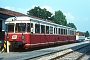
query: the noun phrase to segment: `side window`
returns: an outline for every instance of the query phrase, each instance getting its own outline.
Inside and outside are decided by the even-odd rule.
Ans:
[[[45,33],[45,26],[43,25],[41,25],[41,33]]]
[[[64,31],[64,36],[65,34],[65,29],[63,29]]]
[[[63,29],[61,29],[61,34],[63,34]]]
[[[70,29],[70,35],[72,35],[72,31]]]
[[[70,35],[70,30],[68,28],[68,35]]]
[[[32,31],[33,33],[32,28],[33,30],[33,23],[27,23],[27,32],[28,32]]]
[[[50,34],[53,34],[53,27],[50,27]]]
[[[56,29],[56,35],[57,33],[57,27]]]
[[[56,30],[54,27],[54,35]]]
[[[30,23],[27,23],[27,32],[30,32]]]
[[[35,33],[40,33],[40,24],[35,24]]]
[[[49,34],[49,26],[46,26],[46,34]]]
[[[74,31],[72,31],[72,35],[74,35]]]
[[[30,23],[30,29],[31,27],[30,32],[33,33],[33,23]]]
[[[66,36],[67,34],[67,28],[66,30]]]
[[[58,32],[60,35],[60,28],[58,28]]]

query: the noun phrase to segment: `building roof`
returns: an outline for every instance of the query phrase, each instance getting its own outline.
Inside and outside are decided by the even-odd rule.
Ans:
[[[6,8],[0,8],[0,13],[12,16],[27,16],[27,15],[17,12],[5,9]]]

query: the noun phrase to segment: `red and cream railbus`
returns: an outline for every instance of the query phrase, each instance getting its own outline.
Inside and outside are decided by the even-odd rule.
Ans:
[[[68,42],[72,41],[70,42],[74,42],[76,39],[76,34],[75,36],[76,32],[74,31],[77,31],[73,28],[72,28],[65,26],[61,25],[51,22],[44,21],[42,18],[42,20],[35,18],[24,16],[20,16],[18,17],[11,17],[7,19],[6,20],[5,22],[6,26],[6,30],[5,37],[6,37],[5,39],[9,41],[14,48],[20,48],[18,47],[29,48],[34,47],[38,46],[37,47],[49,45],[54,45],[56,43],[60,44],[61,43]]]

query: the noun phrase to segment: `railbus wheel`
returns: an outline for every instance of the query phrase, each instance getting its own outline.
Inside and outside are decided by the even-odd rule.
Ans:
[[[11,42],[11,44],[9,48],[11,52],[12,50],[12,53],[15,49],[15,43],[13,42]]]

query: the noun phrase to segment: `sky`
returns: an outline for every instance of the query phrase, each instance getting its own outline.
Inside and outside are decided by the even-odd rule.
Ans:
[[[74,23],[77,28],[77,31],[85,32],[88,31],[90,32],[90,27],[89,29],[90,24],[89,26],[90,22],[90,0],[0,0],[0,6],[1,8],[5,8],[11,10],[25,14],[27,14],[27,11],[35,7],[36,6],[38,6],[42,8],[45,8],[49,11],[53,13],[56,11],[61,10],[66,17],[68,23],[69,22]]]

